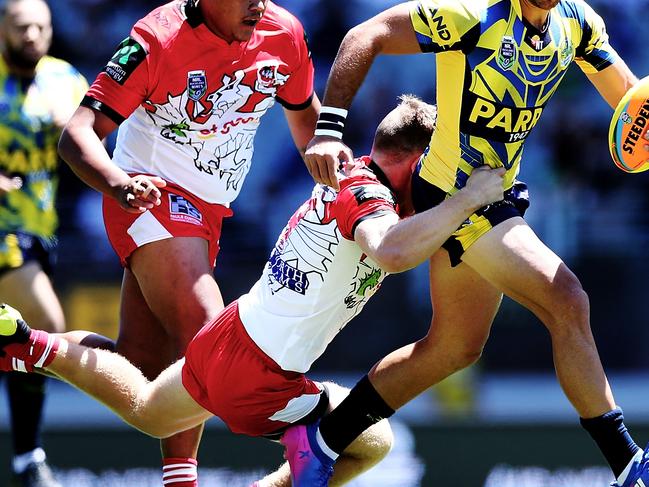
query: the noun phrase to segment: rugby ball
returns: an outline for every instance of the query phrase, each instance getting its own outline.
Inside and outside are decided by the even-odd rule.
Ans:
[[[649,77],[645,77],[629,90],[619,103],[612,118],[609,131],[609,145],[612,158],[617,167],[626,172],[635,173],[649,170],[649,151],[645,150],[645,145],[649,145],[649,141],[643,138],[649,128]]]

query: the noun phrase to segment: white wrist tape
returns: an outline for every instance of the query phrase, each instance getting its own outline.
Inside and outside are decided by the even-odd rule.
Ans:
[[[342,139],[348,110],[334,107],[322,106],[320,111],[319,118],[316,125],[315,136],[330,136],[338,139]]]

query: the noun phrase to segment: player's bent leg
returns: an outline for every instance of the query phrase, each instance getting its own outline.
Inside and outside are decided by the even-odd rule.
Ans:
[[[63,339],[54,359],[47,368],[61,378],[103,403],[128,423],[146,434],[159,438],[164,438],[201,424],[212,415],[195,402],[183,387],[181,373],[184,360],[180,360],[161,373],[153,382],[148,381],[139,370],[119,354],[99,349],[94,349],[68,342]]]
[[[522,218],[513,218],[498,225],[482,237],[464,253],[463,260],[495,286],[536,314],[551,333],[555,366],[559,380],[567,396],[581,416],[587,418],[598,416],[615,408],[613,397],[602,367],[590,328],[588,298],[579,281],[558,256],[542,243]]]
[[[148,336],[157,336],[156,342],[175,359],[183,355],[189,342],[205,323],[215,317],[224,307],[219,289],[213,277],[207,242],[203,238],[189,237],[184,238],[173,238],[151,243],[137,249],[131,257],[131,287],[139,288],[134,294],[138,300],[144,301],[155,319],[158,329],[150,334],[141,332],[138,316],[139,310],[127,302],[123,307],[122,325],[117,349],[139,366],[143,365],[139,343]],[[172,481],[173,487],[197,485],[195,482],[174,482],[170,464],[196,470],[195,460],[202,431],[202,426],[175,435],[160,442],[164,461],[164,479]],[[165,368],[172,360],[160,355],[154,356],[148,355],[143,370],[148,377],[157,367]]]
[[[370,380],[383,399],[394,409],[399,408],[427,389],[455,372],[472,364],[479,359],[488,337],[493,320],[501,302],[502,294],[472,269],[465,264],[452,268],[446,251],[442,249],[431,257],[429,278],[433,316],[429,332],[423,339],[394,351],[379,361],[369,374]]]
[[[130,424],[152,436],[165,437],[200,424],[212,415],[193,400],[182,384],[182,368],[185,359],[177,361],[152,382],[145,378],[141,371],[121,355],[106,350],[90,348],[70,342],[61,337],[38,330],[32,330],[21,318],[20,313],[3,304],[0,308],[0,351],[2,355],[21,359],[33,369],[41,366],[105,404]]]
[[[498,225],[478,240],[465,252],[463,260],[493,284],[536,314],[546,326],[551,335],[555,369],[563,390],[581,417],[581,423],[598,445],[615,475],[619,477],[639,451],[625,425],[621,409],[616,408],[612,393],[602,366],[590,327],[589,306],[588,298],[579,281],[558,256],[545,246],[521,218],[513,218]]]

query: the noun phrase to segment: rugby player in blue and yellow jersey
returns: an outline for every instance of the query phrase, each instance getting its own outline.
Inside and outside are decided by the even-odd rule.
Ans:
[[[50,12],[44,0],[8,0],[3,3],[0,27],[1,54],[0,59],[0,294],[4,300],[19,303],[38,325],[51,331],[64,331],[63,313],[48,275],[56,242],[57,215],[54,204],[57,184],[57,144],[61,129],[76,108],[87,88],[86,80],[68,63],[46,55],[51,43],[52,31]],[[53,479],[45,461],[40,439],[40,421],[44,395],[44,376],[13,372],[7,374],[11,413],[14,454],[12,486],[26,487],[30,486],[49,487],[60,486]]]
[[[504,292],[536,314],[551,334],[555,368],[563,390],[579,414],[583,425],[599,446],[617,478],[615,486],[630,487],[649,482],[649,461],[627,432],[602,367],[590,328],[588,298],[577,278],[558,256],[542,243],[522,218],[529,204],[526,185],[517,180],[524,143],[571,64],[575,61],[607,102],[614,107],[637,79],[609,44],[603,20],[582,0],[422,0],[397,5],[352,29],[344,38],[329,78],[317,129],[305,155],[312,165],[339,158],[350,160],[351,153],[341,140],[348,108],[377,54],[436,53],[438,126],[412,178],[413,199],[418,213],[436,205],[463,187],[472,170],[483,165],[506,168],[504,201],[480,209],[464,223],[430,260],[431,293],[434,315],[428,336],[385,357],[361,380],[345,402],[321,422],[317,438],[322,448],[341,452],[359,430],[409,401],[428,387],[479,359]]]

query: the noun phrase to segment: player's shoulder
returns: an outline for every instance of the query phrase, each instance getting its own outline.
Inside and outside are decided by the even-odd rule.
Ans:
[[[485,17],[487,11],[496,4],[510,3],[510,0],[419,0],[416,4],[418,7],[441,13],[455,15],[462,17],[472,17],[477,19]]]
[[[38,76],[48,75],[49,76],[63,76],[78,77],[80,74],[77,69],[68,62],[62,59],[47,55],[42,58],[37,65],[36,72]]]
[[[159,42],[163,44],[168,40],[176,36],[184,22],[188,21],[186,8],[187,4],[187,0],[173,0],[154,9],[147,14],[135,23],[133,30],[141,35],[147,35],[156,38]]]
[[[591,6],[584,0],[560,0],[556,8],[556,9],[562,16],[562,17],[575,19],[583,22],[587,20],[594,12]]]
[[[284,8],[270,1],[269,0],[266,10],[262,19],[258,26],[258,29],[283,32],[292,36],[303,37],[303,27],[300,21],[290,12]]]

